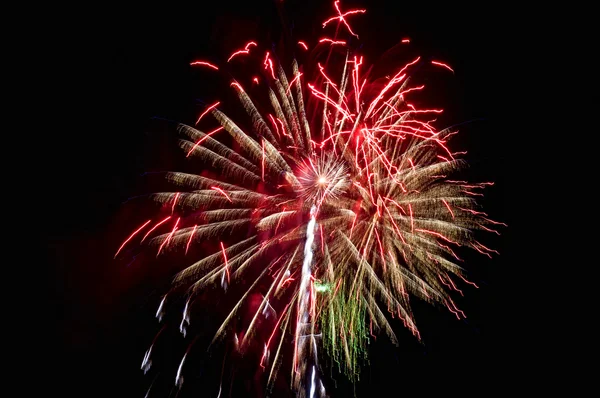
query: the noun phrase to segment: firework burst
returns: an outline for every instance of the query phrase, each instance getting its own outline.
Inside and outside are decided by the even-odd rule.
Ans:
[[[417,109],[411,102],[411,96],[426,87],[409,83],[410,72],[426,62],[417,56],[383,80],[364,72],[364,58],[345,41],[358,37],[348,20],[366,10],[343,11],[338,1],[334,3],[335,15],[323,22],[324,31],[332,34],[332,25],[337,27],[333,36],[317,40],[312,46],[328,46],[324,60],[316,60],[312,76],[294,60],[285,63],[253,41],[232,52],[223,66],[196,59],[190,65],[215,72],[243,57],[257,62],[263,73],[260,83],[268,102],[256,103],[237,79],[229,82],[250,119],[249,128],[242,128],[223,112],[219,100],[203,108],[194,126],[179,125],[179,145],[189,160],[218,171],[218,177],[169,171],[165,177],[176,189],[150,196],[170,213],[144,223],[119,246],[118,254],[135,240],[155,249],[157,256],[176,249],[187,254],[190,247],[212,239],[218,249],[190,262],[174,278],[174,287],[186,287],[186,302],[179,330],[185,334],[190,321],[190,307],[198,292],[214,284],[225,290],[244,279],[248,284],[216,332],[213,342],[228,337],[242,354],[256,335],[262,318],[272,317],[259,364],[271,386],[283,362],[284,343],[291,345],[291,384],[299,396],[327,396],[321,377],[321,348],[352,378],[356,376],[370,333],[381,331],[397,341],[387,316],[398,317],[417,339],[421,338],[409,304],[411,296],[444,306],[459,319],[466,317],[451,298],[450,291],[459,291],[458,284],[469,284],[456,249],[467,246],[489,257],[496,252],[475,240],[475,230],[495,231],[499,224],[478,209],[476,199],[488,183],[470,183],[451,178],[464,164],[447,145],[455,130],[434,128],[434,120],[442,109]],[[242,334],[233,331],[233,320],[250,296],[258,293],[261,298]],[[177,371],[176,384],[182,386],[187,351]],[[147,351],[142,366],[145,371],[150,367],[151,349]],[[162,302],[156,316],[161,319],[168,293]],[[309,50],[311,43],[299,40],[297,47]],[[448,65],[436,61],[428,63],[450,69]]]

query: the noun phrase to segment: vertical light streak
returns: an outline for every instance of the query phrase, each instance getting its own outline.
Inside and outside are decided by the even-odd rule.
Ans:
[[[296,343],[294,359],[295,383],[298,388],[298,392],[303,397],[305,390],[299,389],[301,381],[306,381],[306,374],[309,357],[306,348],[310,346],[309,339],[314,339],[314,325],[310,310],[312,275],[312,264],[313,254],[312,247],[314,240],[314,232],[316,228],[316,217],[317,209],[314,204],[310,210],[310,220],[307,227],[306,240],[304,250],[304,258],[302,266],[301,281],[299,289],[298,312],[295,340]],[[314,396],[315,365],[313,365],[312,383],[310,389],[310,397]],[[312,357],[315,364],[317,360],[317,353],[315,348]],[[298,361],[303,362],[298,370]]]

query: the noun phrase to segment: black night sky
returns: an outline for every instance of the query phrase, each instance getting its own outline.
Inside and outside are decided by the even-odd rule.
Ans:
[[[72,391],[75,396],[143,397],[153,379],[139,370],[143,355],[160,327],[153,315],[170,273],[111,260],[116,248],[142,219],[122,202],[146,189],[142,173],[176,166],[181,152],[170,144],[168,124],[156,118],[192,123],[203,105],[218,97],[215,75],[190,68],[189,63],[197,58],[218,62],[252,38],[266,44],[281,30],[274,0],[248,1],[242,5],[225,0],[183,7],[156,5],[88,8],[75,11],[77,18],[59,18],[65,21],[52,45],[53,58],[52,89],[61,95],[53,117],[61,128],[48,140],[47,173],[54,175],[48,215],[47,248],[48,262],[55,271],[51,284],[58,345],[52,355],[60,366],[51,366],[52,382],[61,392]],[[445,61],[456,71],[437,70],[432,84],[443,86],[440,103],[448,112],[451,124],[466,121],[454,143],[468,150],[471,181],[495,181],[482,203],[493,218],[510,224],[498,237],[486,236],[487,241],[502,254],[491,259],[481,255],[468,258],[480,289],[467,289],[462,304],[468,320],[459,322],[447,310],[415,304],[416,317],[424,344],[417,343],[408,332],[399,330],[400,347],[393,347],[382,334],[371,346],[370,361],[355,388],[358,397],[446,392],[453,395],[472,393],[484,396],[510,391],[525,379],[524,360],[516,354],[519,342],[514,293],[509,287],[518,262],[511,245],[512,204],[516,189],[511,179],[515,165],[511,144],[520,132],[505,119],[511,110],[510,79],[515,73],[511,58],[515,55],[520,17],[508,17],[508,10],[450,5],[440,7],[421,2],[359,1],[344,1],[344,8],[365,7],[368,13],[350,19],[370,60],[408,36],[413,53]],[[323,20],[334,13],[330,2],[290,1],[285,6],[300,39],[315,40]],[[353,396],[351,387],[341,380],[338,389],[329,389],[333,396]],[[205,374],[220,374],[221,358],[204,364]],[[216,396],[217,379],[196,396]]]

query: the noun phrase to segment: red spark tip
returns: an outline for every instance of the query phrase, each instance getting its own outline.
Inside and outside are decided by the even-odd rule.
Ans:
[[[195,124],[196,126],[204,116],[210,111],[220,104],[220,101],[217,102],[211,105],[200,115]]]
[[[245,46],[243,50],[239,50],[234,52],[228,59],[227,62],[230,62],[235,56],[245,54],[249,54],[250,48],[250,46],[254,46],[258,45],[254,42],[252,40],[245,45]]]
[[[208,62],[204,61],[194,61],[189,64],[192,66],[205,66],[211,68],[215,70],[219,70],[217,66]]]
[[[433,61],[432,59],[431,63],[434,65],[441,66],[453,72],[454,74],[454,70],[451,67],[444,63],[437,61]]]
[[[233,87],[234,87],[243,92],[244,92],[244,91],[241,85],[236,82],[233,82],[229,85]]]
[[[319,43],[328,42],[332,44],[330,45],[344,45],[347,43],[344,41],[335,41],[331,39],[327,38],[323,38],[319,40]]]
[[[345,18],[346,16],[361,13],[365,13],[367,10],[354,10],[348,11],[342,14],[342,13],[339,7],[339,1],[335,1],[334,6],[339,16],[332,17],[327,20],[323,23],[323,28],[332,21],[337,20],[345,25],[349,32],[354,36],[358,38],[358,35],[353,31]]]

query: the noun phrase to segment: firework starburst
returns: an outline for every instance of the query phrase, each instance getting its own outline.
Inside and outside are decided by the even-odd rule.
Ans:
[[[264,76],[248,78],[252,85],[259,81],[267,102],[257,102],[248,94],[241,79],[229,81],[250,121],[235,122],[223,112],[220,100],[203,108],[194,126],[179,125],[179,145],[188,159],[216,172],[217,177],[169,171],[166,175],[174,190],[150,195],[168,213],[142,223],[117,251],[136,240],[155,249],[158,256],[173,250],[188,253],[191,246],[213,240],[216,250],[192,260],[174,277],[174,286],[187,288],[180,329],[185,335],[190,319],[190,307],[198,293],[212,284],[225,289],[244,280],[247,288],[239,295],[212,340],[228,338],[243,354],[266,316],[272,316],[260,363],[268,383],[272,384],[283,362],[284,343],[291,345],[290,373],[293,386],[300,396],[325,396],[320,359],[327,352],[352,379],[357,373],[369,334],[384,331],[393,342],[397,339],[387,317],[399,317],[418,340],[420,336],[410,305],[411,296],[444,306],[459,319],[465,316],[450,296],[462,284],[469,284],[459,254],[467,246],[489,257],[494,251],[475,240],[476,230],[494,231],[499,225],[479,209],[475,200],[488,183],[472,183],[452,178],[464,164],[447,144],[454,130],[434,128],[434,119],[443,111],[413,106],[410,97],[426,87],[409,83],[412,70],[426,62],[419,57],[412,59],[383,80],[364,71],[364,58],[341,37],[358,38],[347,19],[366,10],[341,11],[339,1],[334,2],[336,15],[322,23],[327,33],[337,23],[335,36],[316,41],[313,46],[329,46],[325,59],[316,61],[313,76],[294,59],[285,63],[253,41],[233,52],[224,65],[244,57],[257,62]],[[253,293],[262,297],[242,333],[233,329],[233,320]],[[223,66],[196,59],[190,66],[218,71]],[[177,371],[177,385],[181,386],[187,351]],[[160,321],[170,297],[167,293],[157,313]],[[151,349],[144,358],[144,371],[150,367]],[[300,41],[301,48],[310,49],[309,41]]]

